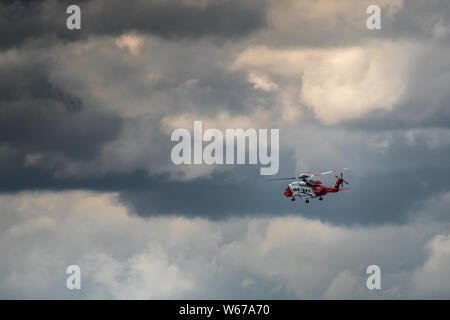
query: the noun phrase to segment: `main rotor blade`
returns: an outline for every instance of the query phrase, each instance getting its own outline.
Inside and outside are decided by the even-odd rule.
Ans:
[[[317,176],[322,175],[328,174],[341,171],[348,169],[349,168],[343,168],[341,169],[336,169],[321,173],[315,174],[310,176],[310,178],[313,177]]]
[[[278,178],[265,180],[268,181],[273,181],[288,180],[294,180],[297,178],[295,177],[290,177],[286,178]]]

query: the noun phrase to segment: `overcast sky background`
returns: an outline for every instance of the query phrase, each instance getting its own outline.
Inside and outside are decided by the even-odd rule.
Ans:
[[[74,1],[2,1],[0,12],[0,298],[126,299],[131,298],[273,298],[374,298],[450,298],[450,9],[448,0],[363,1],[272,1],[176,0],[133,1],[107,0],[79,1],[82,13],[82,30],[71,31],[66,28],[66,7]],[[351,183],[351,190],[326,196],[324,201],[292,202],[283,196],[285,182],[265,182],[258,165],[182,166],[172,165],[170,133],[176,128],[192,129],[194,120],[203,120],[203,128],[280,128],[280,176],[291,176],[306,171],[319,172],[348,166],[345,176]],[[82,269],[82,291],[65,289],[65,268],[77,263]],[[373,264],[381,266],[383,290],[371,291],[366,288],[366,266]],[[382,30],[367,30],[367,8],[371,4],[380,5]],[[324,183],[334,184],[333,176],[324,178]]]

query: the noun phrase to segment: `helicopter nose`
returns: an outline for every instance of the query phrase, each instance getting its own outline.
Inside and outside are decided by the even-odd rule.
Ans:
[[[293,194],[291,190],[289,185],[287,185],[287,187],[284,193],[285,196],[288,197],[292,197],[293,195]]]

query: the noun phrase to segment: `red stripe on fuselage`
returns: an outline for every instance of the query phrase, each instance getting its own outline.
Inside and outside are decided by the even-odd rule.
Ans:
[[[287,184],[287,187],[284,193],[285,196],[288,197],[292,197],[293,195],[292,189],[291,191],[289,184],[288,186]]]

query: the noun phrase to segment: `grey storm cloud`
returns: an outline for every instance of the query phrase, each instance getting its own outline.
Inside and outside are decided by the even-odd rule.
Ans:
[[[79,189],[120,192],[120,200],[140,216],[175,214],[216,219],[244,215],[276,215],[290,213],[293,205],[282,197],[283,184],[265,183],[253,167],[214,172],[209,176],[179,181],[170,178],[164,168],[170,161],[169,133],[161,128],[162,118],[192,113],[198,116],[213,117],[224,110],[234,117],[251,116],[257,106],[262,113],[284,102],[282,92],[280,101],[277,90],[262,90],[258,82],[251,83],[245,68],[229,68],[244,46],[261,43],[274,43],[270,32],[281,31],[279,41],[288,33],[278,15],[289,15],[288,8],[307,8],[318,20],[322,13],[306,2],[286,2],[286,9],[274,3],[218,1],[199,3],[173,1],[132,3],[92,1],[81,1],[84,28],[76,37],[64,27],[64,8],[67,3],[54,1],[26,2],[11,1],[2,4],[1,23],[17,31],[14,40],[6,32],[2,37],[4,60],[0,73],[0,132],[3,191]],[[298,124],[283,123],[281,147],[296,149],[293,142],[303,145],[295,155],[291,149],[282,149],[282,174],[289,176],[300,170],[324,170],[334,167],[337,158],[340,165],[353,167],[349,175],[354,185],[351,191],[327,198],[321,205],[312,204],[300,214],[340,224],[360,224],[405,223],[411,210],[432,195],[448,190],[448,183],[432,170],[439,168],[440,175],[448,175],[449,150],[446,146],[450,97],[446,85],[450,76],[445,31],[441,37],[427,41],[428,48],[418,49],[412,46],[416,64],[407,73],[407,89],[393,109],[369,111],[367,115],[329,125],[317,120],[313,112],[299,103],[297,107],[304,113]],[[419,14],[423,5],[410,3],[398,8],[382,3],[387,15],[381,39],[399,37],[390,26]],[[447,9],[438,10],[442,20],[429,15],[443,5],[439,2],[431,2],[417,28],[431,28],[439,21],[445,28]],[[272,77],[279,87],[291,85],[292,78],[286,78],[282,69]],[[304,46],[310,44],[302,36],[303,29],[289,42]],[[125,51],[122,42],[139,50],[139,54]],[[73,41],[69,43],[54,44],[54,37]],[[116,38],[129,31],[137,38]],[[217,35],[223,39],[204,39],[205,35]],[[61,19],[47,19],[61,11]],[[319,45],[326,50],[334,41]],[[257,76],[267,70],[256,69]],[[414,141],[408,144],[407,136],[412,136]],[[343,18],[343,33],[348,21]],[[342,131],[339,139],[333,131]],[[328,37],[315,35],[325,42]],[[229,201],[235,198],[243,198],[240,202]],[[387,203],[392,210],[382,210]],[[246,39],[254,30],[253,39]],[[325,144],[331,147],[318,151]],[[361,135],[368,138],[353,139]],[[345,2],[341,10],[350,4]],[[425,128],[429,131],[416,133]]]
[[[192,218],[206,218],[218,221],[235,217],[272,217],[289,215],[295,213],[304,217],[338,225],[362,225],[405,224],[418,217],[427,207],[427,200],[450,189],[449,180],[441,178],[450,175],[448,167],[439,164],[435,165],[436,161],[430,161],[416,167],[369,173],[350,171],[345,172],[346,177],[351,183],[351,190],[327,196],[324,201],[313,201],[307,206],[300,200],[293,202],[287,200],[282,193],[285,187],[285,182],[273,182],[259,176],[257,168],[243,168],[231,173],[215,173],[210,177],[196,179],[192,181],[173,181],[165,175],[150,175],[144,170],[136,170],[130,173],[110,173],[75,179],[63,177],[55,177],[47,171],[35,168],[17,169],[2,175],[3,184],[1,191],[8,193],[23,190],[44,190],[63,191],[83,189],[101,192],[119,192],[118,200],[138,216],[150,218],[155,217],[180,215]],[[448,160],[448,147],[440,153],[430,154],[428,149],[424,146],[415,150],[411,157],[422,155],[427,158],[440,156]],[[387,164],[397,156],[391,154],[379,159]],[[323,181],[331,186],[335,181],[329,177]],[[448,216],[441,214],[441,219],[448,220]],[[285,173],[289,167],[294,168],[291,159],[291,165],[286,167]],[[289,164],[289,157],[282,163]],[[405,159],[399,158],[398,162],[403,163]],[[238,202],[230,199],[240,199]],[[435,216],[430,212],[430,218]]]
[[[56,61],[49,56],[40,55],[26,54],[17,58],[5,59],[0,69],[0,143],[8,146],[13,149],[16,156],[21,156],[21,161],[17,162],[17,157],[12,158],[11,166],[22,166],[26,154],[52,152],[71,158],[85,159],[91,157],[97,153],[100,146],[116,137],[120,129],[122,121],[119,117],[106,113],[91,105],[85,105],[79,97],[66,90],[60,89],[57,84],[52,82],[49,74]],[[3,169],[10,167],[6,164]]]
[[[442,42],[450,42],[450,35],[447,30],[449,23],[450,9],[446,0],[416,1],[386,1],[382,0],[374,1],[366,0],[358,1],[346,0],[340,1],[338,5],[330,5],[324,0],[314,2],[290,0],[274,2],[267,16],[267,23],[269,27],[262,31],[265,43],[278,47],[294,47],[298,46],[311,47],[318,47],[349,46],[363,43],[367,41],[391,40],[396,41],[406,40],[411,41],[425,41],[438,35]],[[369,5],[378,5],[381,10],[381,30],[372,31],[366,28],[366,20],[368,16],[366,10]]]
[[[246,36],[253,31],[264,26],[267,1],[206,1],[197,3],[193,1],[131,1],[127,2],[119,1],[88,0],[84,1],[63,1],[45,0],[43,1],[8,1],[0,4],[0,45],[4,48],[19,45],[25,41],[39,38],[58,39],[65,41],[75,41],[94,35],[115,35],[127,32],[134,31],[156,35],[167,38],[193,38],[205,36],[229,38],[238,38]],[[70,32],[66,27],[66,8],[72,4],[78,4],[82,11],[82,29],[78,32]]]
[[[0,5],[0,194],[0,290],[1,298],[43,297],[96,298],[395,298],[448,297],[449,200],[450,180],[450,97],[448,87],[450,79],[450,8],[446,1],[376,1],[382,9],[382,30],[366,30],[366,7],[374,1],[262,1],[103,1],[78,1],[82,11],[82,31],[68,31],[65,25],[67,1],[3,1]],[[192,130],[193,120],[204,120],[205,127],[280,128],[280,169],[277,177],[288,177],[306,171],[320,172],[334,168],[348,167],[344,174],[352,189],[307,204],[284,198],[285,181],[270,181],[259,173],[259,166],[175,166],[170,160],[172,129],[182,126]],[[72,297],[63,286],[65,265],[78,263],[88,272],[83,293]],[[365,289],[365,267],[373,262],[382,266],[384,291],[373,293]],[[323,178],[324,184],[333,185],[336,179],[331,175]]]

